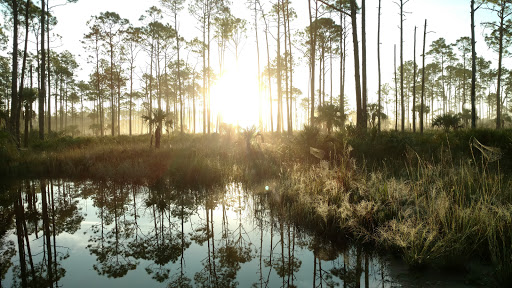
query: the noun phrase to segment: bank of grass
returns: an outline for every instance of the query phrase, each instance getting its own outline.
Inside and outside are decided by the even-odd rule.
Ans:
[[[345,134],[332,137],[318,134],[316,145],[321,146],[328,152],[327,162],[309,159],[310,163],[298,162],[288,168],[275,190],[274,205],[285,205],[297,223],[308,223],[321,233],[332,232],[350,236],[358,241],[396,252],[412,267],[420,268],[430,266],[461,270],[469,269],[469,263],[491,263],[494,270],[490,284],[510,287],[512,280],[512,185],[507,154],[510,150],[510,131],[499,131],[495,133],[487,131],[449,133],[438,133],[422,136],[389,132],[382,135],[363,134],[355,138]],[[472,138],[480,137],[479,141],[484,147],[476,144]]]
[[[126,136],[112,137],[60,137],[51,135],[44,141],[33,140],[30,149],[18,149],[7,141],[0,142],[4,144],[0,150],[0,161],[6,164],[1,166],[0,171],[4,177],[25,178],[55,177],[62,178],[82,178],[136,183],[143,184],[152,183],[161,178],[169,178],[189,186],[200,185],[212,185],[235,178],[240,179],[246,171],[251,171],[254,177],[263,177],[273,169],[263,168],[266,159],[260,149],[254,149],[248,152],[244,143],[237,137],[228,137],[217,135],[177,135],[162,136],[161,149],[156,149],[150,145],[151,139],[148,135],[130,137]]]

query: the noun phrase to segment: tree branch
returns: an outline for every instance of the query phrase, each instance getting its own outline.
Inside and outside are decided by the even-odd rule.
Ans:
[[[339,8],[334,6],[334,5],[328,3],[323,0],[316,0],[322,3],[332,9],[339,12],[344,14],[348,16],[351,16],[350,13],[347,12]]]

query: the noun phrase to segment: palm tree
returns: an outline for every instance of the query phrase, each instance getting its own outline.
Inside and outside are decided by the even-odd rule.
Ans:
[[[454,131],[462,126],[460,124],[462,120],[460,116],[461,115],[447,113],[449,114],[440,115],[434,118],[434,120],[432,124],[433,127],[441,127],[446,131],[448,131],[451,127]]]
[[[154,109],[152,113],[152,118],[151,115],[144,115],[142,116],[143,120],[149,124],[151,126],[155,124],[157,125],[155,131],[155,148],[160,148],[161,133],[162,129],[161,124],[167,117],[169,115],[162,110],[160,109]],[[150,145],[152,145],[153,136],[151,139]]]
[[[337,127],[341,127],[344,123],[345,115],[341,115],[340,108],[337,106],[332,104],[329,104],[318,107],[318,115],[317,119],[319,123],[325,123],[328,133],[329,134],[331,133],[333,126]]]
[[[378,103],[370,103],[372,104],[368,104],[368,116],[370,123],[370,127],[373,128],[380,123],[376,120],[379,119],[383,121],[388,120],[388,116],[384,113],[382,112],[383,108],[381,104],[379,108]]]
[[[29,123],[31,123],[32,115],[32,105],[35,100],[37,100],[37,96],[38,92],[37,89],[31,88],[24,88],[22,94],[23,92],[23,99],[25,106],[25,111],[24,142],[24,147],[28,147],[28,145]]]

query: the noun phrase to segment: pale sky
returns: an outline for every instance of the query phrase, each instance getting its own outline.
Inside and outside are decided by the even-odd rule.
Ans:
[[[413,38],[414,26],[417,26],[417,58],[418,64],[421,68],[421,53],[423,38],[423,26],[426,18],[428,22],[427,33],[427,52],[431,42],[441,37],[445,38],[447,43],[454,43],[459,37],[470,36],[470,0],[410,0],[405,6],[406,15],[404,25],[404,62],[413,59]],[[138,19],[151,5],[159,5],[157,0],[141,1],[103,0],[79,0],[78,3],[54,8],[54,13],[58,19],[59,23],[54,31],[62,36],[62,45],[57,50],[68,49],[76,55],[79,62],[84,62],[85,55],[80,42],[87,30],[86,23],[91,17],[105,11],[113,11],[130,20],[135,26],[139,25]],[[399,53],[400,21],[398,5],[394,1],[382,0],[381,33],[381,63],[383,79],[383,83],[391,83],[393,70],[393,45],[397,45],[397,61],[399,66]],[[368,80],[369,84],[368,94],[372,103],[377,91],[377,12],[378,0],[367,1],[367,36]],[[252,12],[245,8],[245,0],[233,0],[232,12],[235,16],[247,19],[251,27],[247,34],[247,39],[240,56],[242,69],[256,71],[256,59]],[[483,39],[483,29],[479,23],[495,19],[490,13],[481,8],[476,15],[477,54],[482,55],[496,63],[497,56],[488,50]],[[298,17],[292,24],[292,29],[303,30],[308,24],[308,2],[304,0],[292,0],[292,5],[297,12]],[[194,19],[188,15],[188,9],[184,8],[180,22],[180,33],[188,40],[200,35]],[[355,95],[352,64],[352,41],[351,34],[347,40],[349,47],[347,62],[346,94],[352,104]],[[295,84],[307,96],[308,86],[308,71],[306,63],[300,63],[294,75],[296,80]],[[266,64],[264,44],[264,33],[260,31],[261,68]],[[339,95],[338,74],[339,68],[334,67],[334,81],[333,96]],[[264,7],[268,12],[270,5],[266,0],[262,0]],[[235,54],[227,52],[226,60],[233,59]],[[84,71],[79,74],[81,78],[85,78],[90,71]],[[214,69],[218,70],[218,63],[215,59],[212,63]],[[271,54],[275,54],[275,44],[271,48]],[[212,50],[214,58],[216,53],[215,46]],[[50,0],[50,5],[54,5],[56,1]],[[264,27],[262,21],[258,27]],[[327,90],[330,85],[327,79]],[[83,70],[89,70],[86,65]],[[362,27],[359,22],[358,29]],[[427,64],[431,61],[427,59]]]

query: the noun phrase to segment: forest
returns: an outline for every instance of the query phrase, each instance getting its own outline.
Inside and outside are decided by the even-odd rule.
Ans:
[[[419,0],[372,1],[358,0],[165,0],[141,1],[55,0],[0,0],[0,268],[0,287],[52,287],[84,285],[74,270],[78,266],[97,285],[192,287],[288,287],[307,286],[422,287],[432,275],[438,285],[448,287],[509,287],[512,282],[512,108],[510,97],[512,93],[512,0],[423,1]],[[70,236],[78,238],[85,248],[68,242]],[[401,275],[395,261],[408,267]],[[244,271],[258,267],[256,275]]]
[[[316,122],[325,129],[341,129],[346,125],[391,130],[421,131],[432,128],[506,127],[512,123],[508,101],[512,80],[511,73],[504,65],[510,45],[510,3],[506,1],[472,1],[467,5],[473,12],[467,24],[473,36],[462,36],[451,43],[428,30],[427,18],[423,27],[414,27],[414,42],[404,47],[403,30],[406,15],[415,13],[407,10],[408,1],[389,3],[400,16],[395,34],[400,33],[400,42],[394,45],[394,67],[380,67],[380,44],[376,46],[378,54],[378,71],[368,71],[367,55],[376,53],[367,49],[366,30],[377,29],[377,44],[391,32],[380,33],[380,2],[378,15],[367,15],[373,19],[378,16],[377,27],[367,27],[365,1],[312,1],[308,7],[309,21],[298,19],[297,6],[288,1],[269,3],[250,1],[242,6],[250,19],[237,18],[228,1],[162,1],[142,12],[137,23],[132,23],[117,12],[106,11],[90,16],[81,39],[81,55],[52,46],[65,47],[66,40],[52,32],[60,20],[51,13],[62,5],[74,5],[72,0],[65,3],[34,3],[30,1],[3,1],[4,24],[2,28],[1,100],[2,124],[21,145],[21,136],[37,129],[42,140],[45,133],[58,132],[68,135],[127,135],[177,131],[191,133],[219,133],[228,127],[246,128],[253,125],[263,132],[293,132]],[[480,23],[486,50],[476,54],[474,14],[477,10],[484,11],[490,20]],[[250,50],[243,54],[256,60],[257,73],[249,74],[238,67],[241,50]],[[244,114],[241,102],[248,102],[256,116],[247,121],[233,119]],[[244,91],[233,74],[251,75],[251,81],[242,83],[258,91]],[[368,79],[375,79],[378,73],[376,96],[370,95]],[[414,48],[413,59],[404,59],[404,50]],[[197,28],[182,33],[178,25]]]

